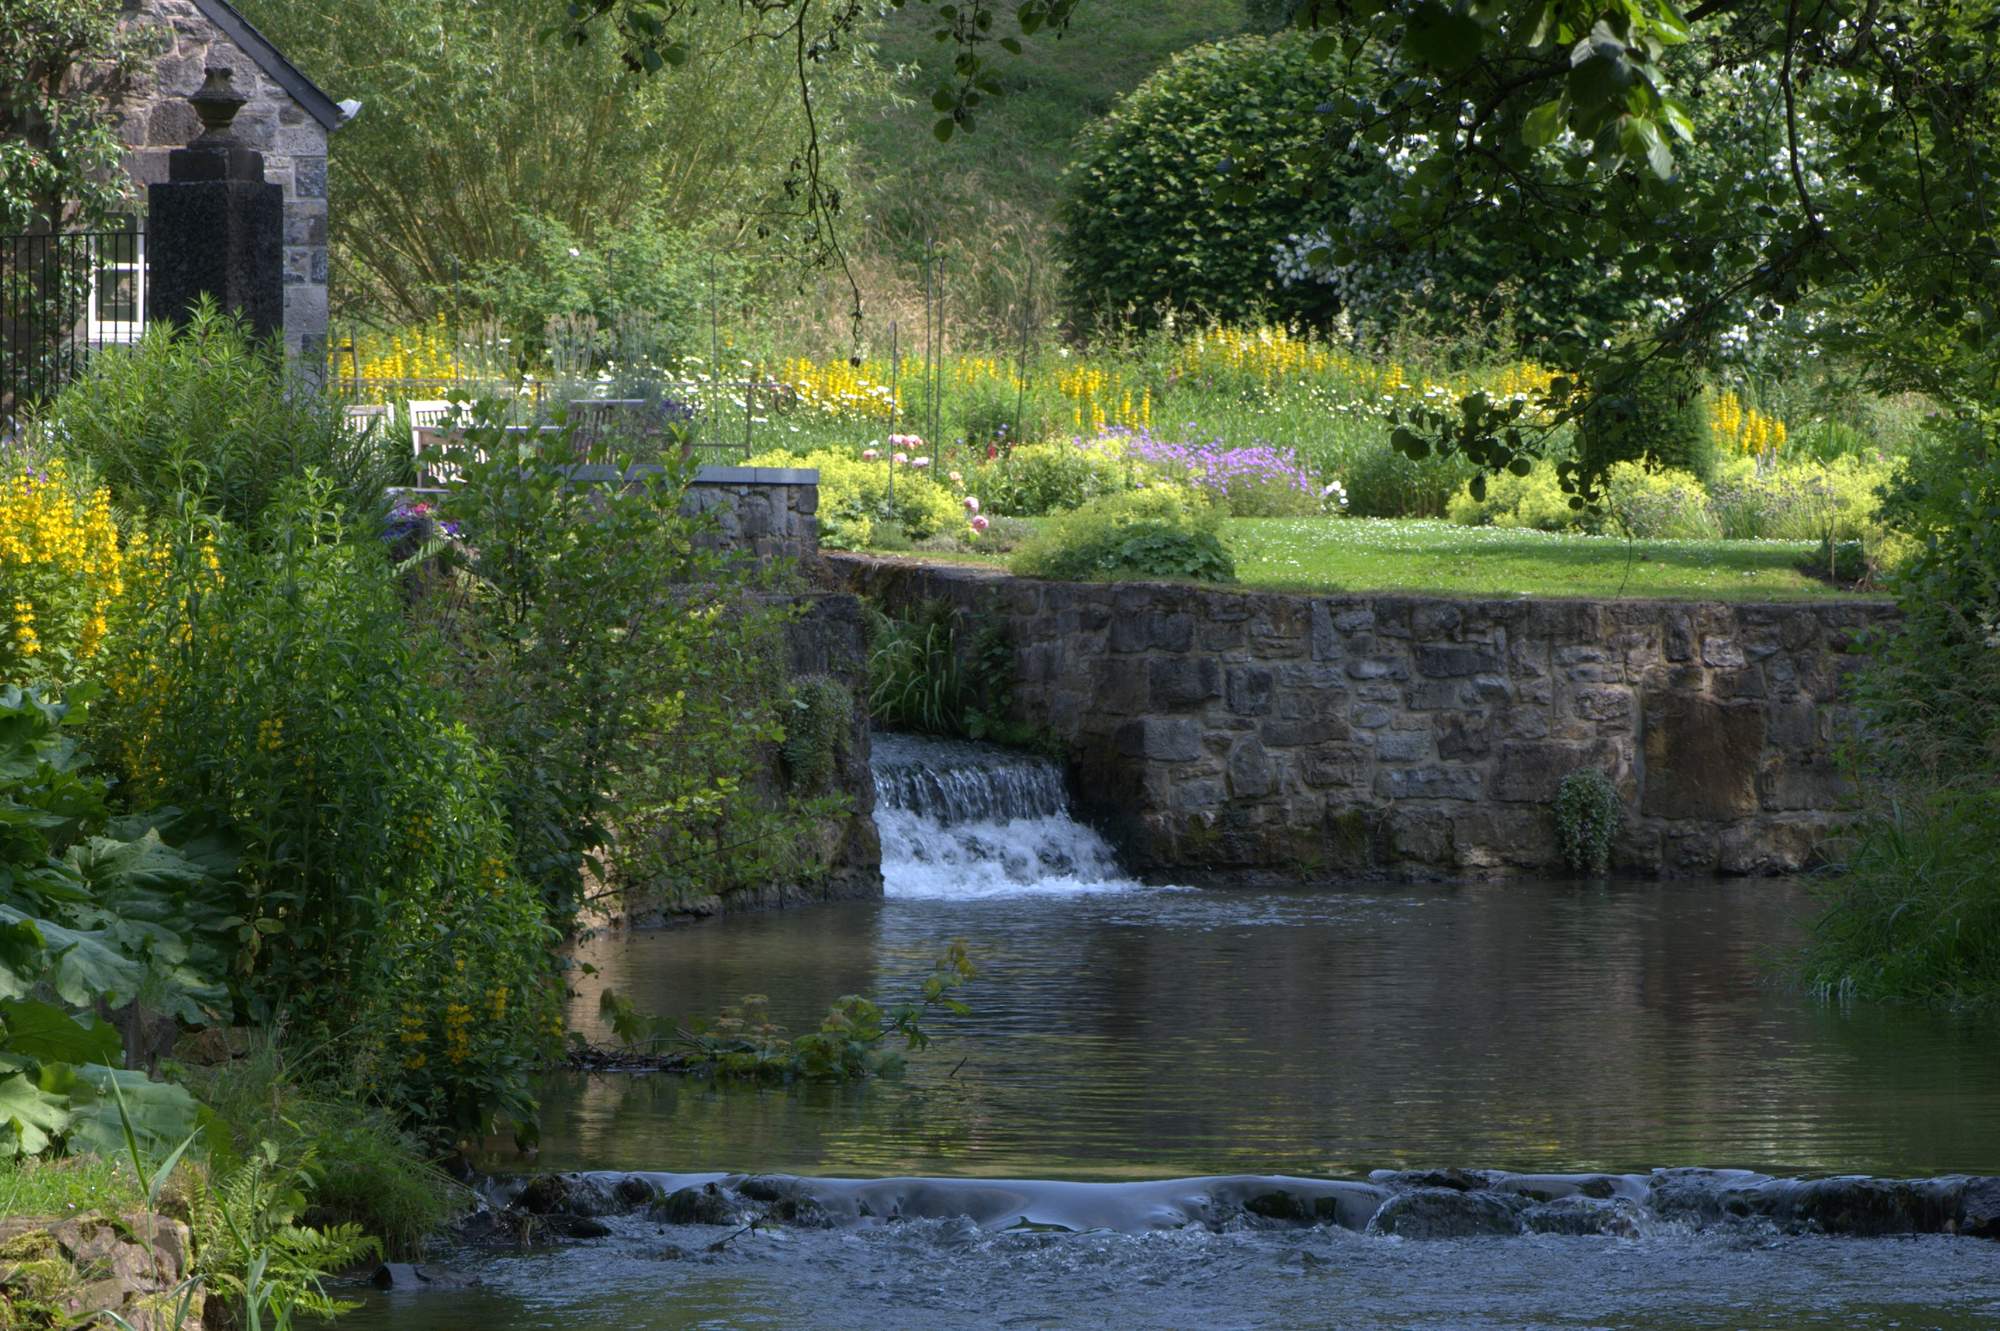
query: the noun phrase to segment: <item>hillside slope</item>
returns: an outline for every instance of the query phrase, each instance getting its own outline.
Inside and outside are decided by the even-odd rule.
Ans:
[[[909,314],[919,278],[914,259],[932,241],[947,253],[947,319],[962,338],[1007,340],[1032,292],[1033,318],[1043,324],[1053,308],[1052,214],[1076,134],[1173,54],[1193,45],[1241,32],[1247,27],[1243,0],[1094,0],[1083,5],[1067,35],[1030,39],[1021,58],[999,55],[1006,94],[985,108],[973,131],[940,144],[932,134],[931,92],[949,69],[954,47],[934,41],[935,11],[914,5],[887,15],[874,37],[887,91],[878,106],[855,112],[849,124],[863,189],[854,229],[856,267],[874,310]]]

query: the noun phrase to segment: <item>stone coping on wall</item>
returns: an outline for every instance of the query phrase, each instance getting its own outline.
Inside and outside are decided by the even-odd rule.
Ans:
[[[1784,872],[1812,863],[1853,802],[1839,753],[1855,722],[1845,692],[1865,633],[1894,622],[1895,607],[1878,600],[1734,603],[1642,599],[1454,598],[1396,593],[1302,593],[1163,583],[1069,584],[1016,578],[989,568],[831,553],[823,558],[828,578],[893,610],[939,598],[1006,627],[1015,654],[1017,718],[1046,731],[1069,753],[1079,801],[1142,870],[1259,870],[1301,877],[1378,873],[1501,876],[1559,871],[1552,801],[1565,774],[1592,765],[1613,778],[1626,812],[1615,861],[1622,870],[1676,874]]]
[[[688,481],[689,485],[742,485],[817,486],[819,481],[818,469],[736,467],[717,465],[705,465],[698,468]],[[606,464],[577,464],[565,469],[570,479],[588,483],[601,483],[662,474],[666,469],[658,464],[637,464],[625,469]]]

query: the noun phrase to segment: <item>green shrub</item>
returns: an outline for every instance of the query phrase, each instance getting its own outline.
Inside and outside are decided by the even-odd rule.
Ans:
[[[822,449],[802,456],[776,450],[748,459],[751,466],[817,468],[820,474],[818,519],[820,545],[832,549],[863,549],[877,546],[884,526],[893,525],[903,536],[919,541],[942,534],[955,535],[966,529],[967,514],[959,497],[924,471],[905,466],[897,468],[891,498],[890,461],[865,461],[839,449]]]
[[[968,475],[967,484],[979,498],[985,512],[1016,517],[1036,517],[1075,509],[1096,498],[1129,489],[1132,466],[1112,450],[1064,441],[1017,446],[994,460],[977,464]]]
[[[1723,533],[1709,505],[1708,493],[1699,479],[1690,473],[1670,470],[1651,471],[1641,464],[1625,462],[1613,466],[1604,480],[1604,502],[1616,531],[1636,539],[1715,539]]]
[[[1623,817],[1623,807],[1613,782],[1600,770],[1592,768],[1569,773],[1560,783],[1554,807],[1559,850],[1566,864],[1575,872],[1601,874],[1609,870],[1614,841]]]
[[[1859,678],[1859,698],[1867,714],[1870,761],[1885,773],[1935,782],[1995,771],[2000,748],[2000,620],[2000,476],[2000,425],[1971,418],[1934,423],[1929,443],[1908,459],[1885,494],[1883,523],[1909,552],[1887,579],[1903,613],[1898,629],[1872,636],[1868,667]]]
[[[1392,447],[1385,433],[1350,451],[1338,467],[1321,466],[1321,471],[1335,470],[1348,490],[1350,515],[1368,517],[1441,517],[1446,514],[1452,497],[1466,486],[1476,469],[1459,456],[1434,452],[1420,460],[1413,460]]]
[[[1083,322],[1127,314],[1145,326],[1169,308],[1231,321],[1266,313],[1279,320],[1321,321],[1333,312],[1329,287],[1314,282],[1282,287],[1276,279],[1275,252],[1308,218],[1341,213],[1342,181],[1308,167],[1325,131],[1316,109],[1339,94],[1339,62],[1313,61],[1308,38],[1291,32],[1275,36],[1245,36],[1194,48],[1171,59],[1080,137],[1077,160],[1066,175],[1062,241],[1071,276],[1071,305]],[[1248,183],[1254,194],[1247,202],[1223,194],[1224,181]]]
[[[836,771],[838,759],[854,719],[854,698],[845,685],[825,675],[808,675],[792,683],[790,710],[784,721],[785,735],[781,751],[793,788],[814,793],[825,787]]]
[[[311,468],[327,482],[333,497],[355,514],[376,512],[385,486],[402,477],[408,465],[405,453],[347,428],[337,403],[287,368],[277,347],[256,344],[239,320],[204,304],[179,332],[162,323],[150,324],[138,344],[122,354],[92,357],[88,373],[65,389],[49,407],[45,427],[52,443],[109,485],[120,503],[156,515],[174,510],[181,492],[198,494],[205,507],[234,524],[253,525],[287,480]]]
[[[1829,462],[1785,461],[1774,467],[1760,467],[1747,458],[1723,463],[1710,486],[1710,503],[1723,535],[1731,539],[1772,539],[1876,543],[1884,535],[1879,518],[1881,490],[1890,482],[1890,465],[1856,456],[1840,456]]]
[[[1219,512],[1188,492],[1163,487],[1107,497],[1050,520],[1011,557],[1010,568],[1019,575],[1067,580],[1134,578],[1181,578],[1224,583],[1235,581],[1235,563],[1219,537]]]
[[[241,1055],[210,1066],[186,1069],[190,1085],[216,1118],[207,1138],[212,1163],[241,1162],[267,1141],[287,1157],[309,1159],[306,1217],[315,1225],[355,1224],[380,1240],[390,1257],[415,1257],[440,1228],[471,1201],[471,1193],[440,1170],[423,1144],[381,1109],[366,1103],[367,1089],[341,1083],[338,1069],[323,1069],[316,1076],[288,1066],[272,1037],[258,1034]]]
[[[706,330],[713,275],[718,283],[714,296],[726,309],[742,306],[744,279],[741,264],[645,208],[622,225],[600,229],[595,238],[579,236],[558,219],[524,213],[514,220],[523,233],[523,257],[480,268],[466,285],[466,293],[515,337],[519,368],[531,368],[553,340],[559,359],[576,371],[605,367],[615,374],[629,374],[636,363],[662,367],[695,350],[707,355]]]
[[[1474,499],[1468,490],[1462,490],[1448,503],[1448,516],[1454,523],[1552,531],[1569,531],[1589,528],[1593,521],[1588,511],[1571,506],[1569,494],[1562,489],[1555,464],[1542,460],[1524,477],[1506,471],[1487,477],[1485,499]]]
[[[239,1002],[254,1020],[283,1023],[305,1043],[322,1045],[408,1119],[455,1132],[477,1130],[498,1115],[527,1122],[533,1111],[526,1075],[549,1046],[557,998],[549,982],[554,939],[532,881],[516,873],[492,756],[460,722],[434,638],[406,621],[403,594],[372,523],[355,533],[337,512],[329,483],[310,476],[283,481],[255,535],[185,513],[143,620],[125,630],[134,657],[152,666],[116,677],[112,720],[134,796],[201,812],[223,823],[241,848],[230,911],[242,924],[235,972]]]
[[[1013,686],[1013,653],[1003,629],[996,624],[968,633],[963,616],[947,602],[935,600],[925,602],[906,618],[870,611],[869,706],[871,721],[880,727],[977,739],[1023,742],[1028,736],[1008,722]]]
[[[785,673],[785,630],[799,603],[766,594],[787,571],[704,546],[709,519],[682,515],[683,475],[672,469],[625,486],[581,487],[569,479],[576,442],[558,435],[520,444],[482,426],[467,437],[487,457],[463,462],[464,477],[441,511],[468,535],[444,551],[444,570],[461,581],[465,595],[434,597],[467,723],[498,758],[495,792],[520,864],[556,928],[570,929],[587,885],[678,902],[755,883],[807,878],[824,865],[810,833],[845,799],[773,790],[767,780],[792,700]]]
[[[1823,992],[1867,998],[1930,1001],[1956,1006],[2000,1000],[2000,874],[1995,874],[1995,845],[2000,842],[2000,792],[1983,783],[1966,787],[1924,788],[1870,817],[1849,848],[1844,872],[1826,879],[1816,890],[1824,908],[1815,921],[1800,967],[1805,982]]]
[[[1619,463],[1636,463],[1663,470],[1687,472],[1704,482],[1715,472],[1715,448],[1699,375],[1684,365],[1656,357],[1637,368],[1627,380],[1607,386],[1593,397],[1575,425],[1577,459],[1586,482],[1595,483]]]

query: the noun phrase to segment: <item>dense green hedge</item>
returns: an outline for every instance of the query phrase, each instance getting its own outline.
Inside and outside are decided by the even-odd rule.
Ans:
[[[1073,312],[1082,322],[1101,322],[1130,310],[1138,324],[1150,324],[1167,308],[1229,321],[1267,313],[1275,319],[1318,321],[1330,314],[1331,290],[1318,283],[1282,288],[1275,278],[1274,251],[1293,233],[1313,230],[1326,205],[1312,203],[1316,184],[1304,158],[1321,133],[1315,110],[1336,92],[1334,66],[1308,59],[1309,43],[1295,34],[1243,37],[1194,48],[1175,57],[1081,135],[1061,214]],[[1233,180],[1255,186],[1247,203],[1224,198],[1223,187]]]

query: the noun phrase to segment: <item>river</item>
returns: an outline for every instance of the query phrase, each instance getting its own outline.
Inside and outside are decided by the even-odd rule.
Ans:
[[[1551,1235],[1418,1241],[1329,1226],[1275,1229],[1243,1221],[1169,1228],[1119,1223],[1121,1199],[1155,1198],[1140,1181],[1243,1174],[1363,1179],[1371,1170],[1469,1167],[1543,1174],[1725,1166],[1781,1176],[2000,1174],[2000,1033],[1992,1023],[1818,1002],[1771,983],[1771,959],[1795,944],[1811,903],[1804,887],[1767,881],[1508,884],[1201,890],[1144,885],[1122,877],[1107,846],[1067,817],[1060,782],[1044,764],[966,747],[890,739],[877,757],[888,898],[600,939],[585,948],[573,1022],[593,1034],[603,988],[667,1015],[711,1014],[753,992],[796,1031],[843,993],[909,994],[948,939],[965,938],[981,973],[963,992],[973,1015],[932,1022],[937,1039],[897,1082],[767,1089],[664,1076],[560,1076],[547,1082],[540,1169],[785,1174],[825,1178],[1065,1180],[1125,1185],[1081,1193],[1111,1223],[1010,1228],[951,1215],[835,1227],[759,1229],[705,1250],[726,1232],[619,1217],[609,1238],[497,1257],[464,1255],[480,1289],[376,1296],[355,1324],[427,1328],[1337,1327],[1341,1328],[2000,1327],[2000,1244],[1959,1237],[1821,1238],[1754,1224],[1699,1229],[1650,1216],[1628,1237]]]

